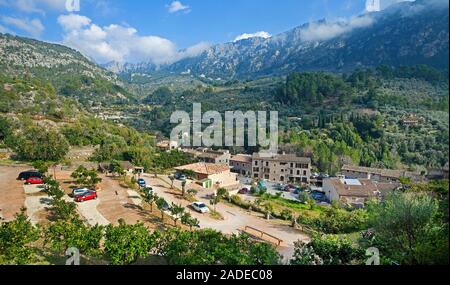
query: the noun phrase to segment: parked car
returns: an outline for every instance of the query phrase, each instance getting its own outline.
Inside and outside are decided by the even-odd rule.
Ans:
[[[141,178],[142,179],[138,179],[137,183],[140,187],[145,188],[146,186],[146,181],[145,180]]]
[[[237,193],[242,194],[247,194],[251,191],[247,188],[243,188]]]
[[[317,201],[323,202],[327,200],[325,193],[317,191],[313,191],[310,195],[311,198]]]
[[[85,192],[82,194],[75,196],[75,202],[81,203],[86,201],[95,200],[98,198],[97,193],[96,191],[87,191],[89,192]]]
[[[43,178],[42,174],[37,171],[24,171],[26,172],[21,172],[18,177],[17,180],[20,180],[24,181],[29,179],[30,178],[35,177],[39,178]]]
[[[44,184],[44,182],[42,178],[38,177],[31,177],[27,179],[25,183],[27,185],[39,185]]]
[[[285,192],[291,192],[295,190],[296,188],[295,186],[291,185],[286,185],[283,190]]]
[[[194,202],[192,205],[192,206],[194,209],[196,211],[203,214],[209,212],[209,208],[207,207],[205,203],[201,202]]]
[[[273,185],[273,189],[280,191],[283,191],[284,190],[284,186],[282,184],[278,183]]]
[[[72,197],[76,197],[77,196],[82,195],[86,192],[92,191],[90,189],[84,188],[77,188],[73,190],[71,194]]]
[[[187,176],[181,173],[178,172],[174,175],[175,179],[183,181],[187,180]]]

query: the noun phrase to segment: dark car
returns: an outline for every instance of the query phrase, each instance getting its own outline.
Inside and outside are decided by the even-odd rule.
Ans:
[[[295,190],[296,188],[296,187],[292,185],[288,185],[284,187],[283,191],[286,192],[291,192]]]
[[[185,176],[183,173],[177,172],[177,174],[176,172],[174,176],[175,178],[175,179],[183,181],[187,180],[186,174]]]
[[[239,194],[247,194],[251,191],[247,188],[241,188],[243,189],[239,190]]]
[[[317,201],[318,201],[322,202],[327,200],[326,197],[325,193],[317,191],[313,191],[310,195],[311,198]]]
[[[24,181],[29,179],[30,178],[43,178],[43,176],[40,172],[36,171],[24,171],[26,172],[21,172],[18,177],[17,180],[22,180]]]

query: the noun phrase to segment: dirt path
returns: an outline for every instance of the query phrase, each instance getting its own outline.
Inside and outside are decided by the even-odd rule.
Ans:
[[[13,220],[15,215],[20,212],[20,208],[24,207],[26,196],[24,192],[23,186],[23,182],[16,180],[20,172],[25,171],[30,169],[32,167],[18,166],[0,166],[0,215],[5,221],[9,221]]]

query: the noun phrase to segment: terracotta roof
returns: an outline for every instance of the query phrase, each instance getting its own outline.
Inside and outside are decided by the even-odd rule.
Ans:
[[[229,160],[232,161],[244,163],[250,163],[251,165],[252,161],[252,156],[248,155],[239,154],[234,156]]]
[[[222,173],[228,171],[230,171],[230,167],[227,165],[221,164],[201,163],[195,163],[193,164],[186,165],[184,166],[176,167],[175,170],[181,171],[185,170],[189,170],[194,172],[198,174],[204,174],[209,175]]]
[[[274,155],[272,157],[268,157],[262,156],[258,153],[254,153],[252,157],[255,160],[273,161],[282,162],[289,162],[298,163],[311,164],[311,158],[303,157],[299,157],[294,154]]]

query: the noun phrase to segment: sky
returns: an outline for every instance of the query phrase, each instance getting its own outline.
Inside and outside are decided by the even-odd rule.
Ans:
[[[0,32],[14,34],[67,45],[76,49],[100,63],[112,61],[125,62],[137,62],[144,61],[159,64],[170,63],[183,58],[197,55],[211,45],[226,42],[230,42],[255,36],[267,38],[305,23],[322,19],[330,21],[351,21],[358,15],[364,14],[368,3],[374,0],[180,0],[56,0],[0,0]],[[381,9],[401,0],[381,0]]]

